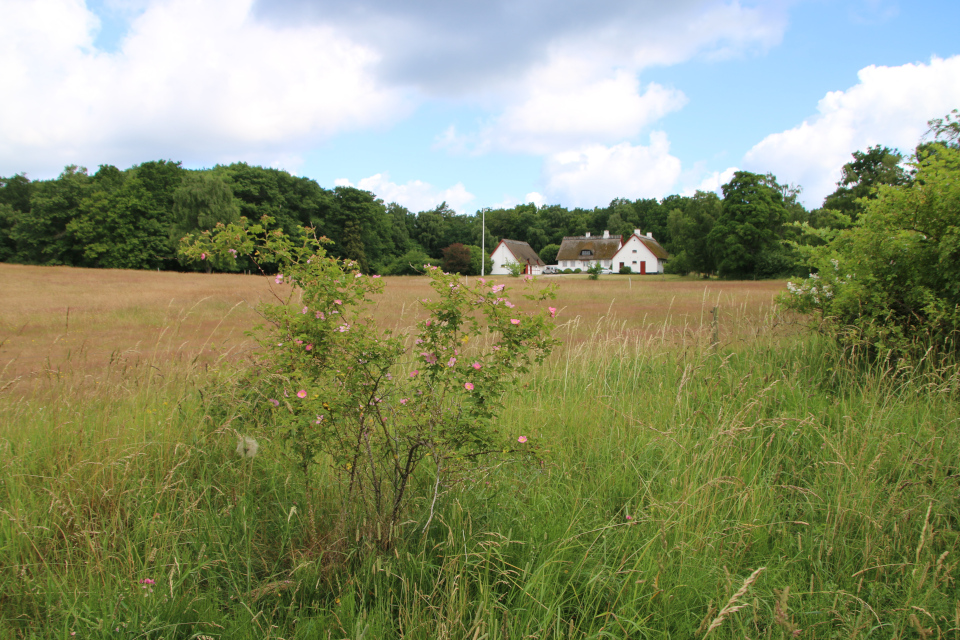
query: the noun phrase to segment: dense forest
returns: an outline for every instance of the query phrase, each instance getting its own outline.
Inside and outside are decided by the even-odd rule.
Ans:
[[[356,260],[366,272],[390,275],[409,274],[428,261],[462,273],[480,273],[481,213],[460,216],[444,203],[428,211],[413,212],[395,203],[386,204],[371,193],[351,187],[324,188],[312,179],[293,176],[284,171],[239,163],[191,171],[172,161],[151,161],[123,170],[104,164],[92,175],[83,167],[67,166],[57,179],[31,181],[23,174],[0,179],[0,262],[128,269],[199,270],[218,266],[189,262],[177,255],[180,239],[244,217],[257,219],[269,214],[286,233],[295,234],[304,225],[331,239],[330,252],[339,258]],[[811,229],[840,229],[851,225],[880,184],[903,185],[911,180],[898,151],[878,146],[854,153],[835,192],[826,198],[822,207],[809,212],[799,201],[800,187],[779,184],[775,176],[740,171],[722,188],[723,198],[712,192],[698,192],[692,196],[671,195],[662,199],[615,199],[606,206],[590,209],[526,204],[507,209],[485,209],[487,252],[503,237],[529,242],[547,264],[554,264],[562,237],[590,233],[630,234],[635,228],[650,233],[671,253],[668,272],[714,274],[730,278],[763,278],[807,273],[798,245],[822,242],[822,233],[809,233]],[[256,265],[241,262],[235,269],[254,270]]]

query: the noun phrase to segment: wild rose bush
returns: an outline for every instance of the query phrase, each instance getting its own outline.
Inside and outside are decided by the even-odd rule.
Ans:
[[[496,425],[503,393],[552,351],[553,307],[525,313],[508,299],[505,286],[475,279],[472,286],[434,267],[425,267],[436,297],[419,301],[428,314],[410,335],[395,335],[379,328],[365,311],[373,296],[384,291],[382,278],[362,274],[354,262],[342,262],[326,255],[323,238],[316,238],[308,228],[298,242],[269,227],[273,221],[266,217],[254,225],[247,221],[219,227],[182,246],[181,253],[189,259],[216,257],[227,262],[239,255],[276,266],[275,284],[287,288],[276,304],[263,304],[259,309],[267,322],[256,334],[263,351],[256,383],[262,411],[272,413],[278,434],[309,481],[313,464],[329,465],[339,483],[342,514],[348,518],[374,518],[377,522],[396,523],[413,494],[432,503],[445,481],[487,454],[523,451],[528,446],[518,433],[501,434]],[[553,287],[525,297],[535,305],[553,297]]]
[[[852,228],[833,232],[823,245],[804,249],[815,273],[803,281],[788,283],[788,292],[779,298],[783,306],[805,313],[816,313],[825,327],[831,329],[842,343],[866,346],[871,353],[901,356],[930,354],[955,355],[960,351],[960,147],[932,145],[929,154],[911,163],[916,173],[908,185],[880,186],[875,198],[863,201],[864,211]]]

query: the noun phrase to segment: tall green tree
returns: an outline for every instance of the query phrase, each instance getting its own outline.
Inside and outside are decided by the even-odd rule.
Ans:
[[[69,164],[56,180],[35,181],[31,194],[29,211],[21,211],[9,232],[9,237],[16,247],[15,261],[28,264],[61,265],[79,265],[82,250],[76,246],[74,238],[67,233],[67,226],[77,214],[81,202],[91,187],[92,182],[86,168]]]
[[[135,171],[122,172],[109,165],[103,165],[93,178],[91,187],[77,208],[76,215],[66,226],[66,232],[72,240],[73,247],[81,253],[73,264],[89,267],[134,269],[155,269],[173,260],[169,238],[170,214],[159,205],[155,196]]]
[[[213,229],[217,223],[227,224],[238,221],[240,216],[240,209],[227,182],[217,175],[206,171],[187,172],[183,177],[180,185],[173,194],[173,216],[175,223],[175,233],[177,241],[183,236],[200,231]]]
[[[780,239],[779,233],[786,217],[786,212],[781,191],[770,185],[767,176],[739,170],[722,189],[724,195],[721,213],[708,236],[717,270],[721,277],[741,279],[775,274],[762,273],[760,268],[765,257],[778,251]]]
[[[876,197],[877,188],[881,185],[899,186],[909,183],[909,175],[901,165],[903,158],[899,151],[879,145],[868,148],[866,152],[858,151],[853,153],[854,160],[844,165],[838,187],[833,193],[827,196],[823,204],[824,208],[838,211],[856,220],[864,206],[860,199]]]
[[[668,214],[668,228],[674,246],[683,248],[672,257],[668,265],[674,273],[695,272],[705,274],[710,274],[716,271],[714,256],[709,239],[711,231],[722,213],[723,205],[716,193],[697,191],[693,197],[685,199],[683,208],[675,208]]]

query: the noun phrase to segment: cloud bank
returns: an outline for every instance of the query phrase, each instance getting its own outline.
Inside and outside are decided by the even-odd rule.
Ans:
[[[167,157],[211,163],[239,159],[271,165],[292,159],[321,140],[336,133],[394,122],[410,110],[403,91],[377,83],[371,70],[380,57],[376,51],[352,42],[325,25],[282,30],[250,19],[250,2],[227,0],[155,0],[136,17],[117,51],[106,54],[92,46],[100,22],[80,0],[40,0],[4,3],[4,19],[0,24],[0,81],[11,98],[0,101],[0,174],[26,170],[43,174],[70,162],[127,164]]]
[[[817,105],[817,115],[788,130],[767,136],[744,156],[744,169],[760,172],[773,172],[780,181],[798,184],[804,188],[803,198],[808,207],[820,206],[824,197],[835,190],[843,165],[851,160],[851,153],[877,144],[898,148],[908,156],[927,129],[926,121],[941,117],[960,104],[960,55],[945,59],[934,58],[928,63],[907,64],[895,67],[869,66],[858,72],[859,83],[844,91],[829,92]]]

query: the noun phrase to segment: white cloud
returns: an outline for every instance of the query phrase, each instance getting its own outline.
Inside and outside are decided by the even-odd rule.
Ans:
[[[429,210],[444,202],[459,213],[467,212],[466,205],[476,197],[467,191],[462,183],[458,183],[446,189],[438,189],[428,183],[418,180],[413,180],[403,184],[391,182],[388,174],[379,173],[362,179],[355,185],[348,180],[343,178],[335,180],[335,186],[355,186],[360,189],[372,192],[379,198],[386,202],[395,202],[414,212]]]
[[[683,196],[693,196],[697,191],[710,192],[714,192],[722,197],[721,187],[730,181],[735,173],[739,169],[736,167],[729,167],[723,171],[714,171],[703,177],[697,185],[691,188],[684,189]]]
[[[350,42],[327,27],[275,28],[250,20],[250,0],[155,0],[137,16],[116,53],[103,53],[92,46],[99,22],[80,0],[41,0],[4,3],[4,18],[0,23],[0,80],[8,98],[0,102],[0,174],[23,170],[54,175],[68,162],[129,164],[156,157],[212,162],[239,159],[270,165],[287,160],[328,136],[346,130],[372,126],[404,116],[410,108],[401,92],[378,85],[370,71],[379,59],[376,51]]]
[[[621,197],[634,199],[644,197],[661,197],[667,194],[676,182],[681,172],[681,160],[669,154],[669,142],[665,133],[655,132],[650,135],[650,146],[635,145],[625,142],[613,146],[587,145],[579,149],[554,153],[547,157],[544,167],[544,179],[547,197],[552,201],[560,201],[569,206],[593,206]]]
[[[877,144],[897,148],[909,155],[927,128],[927,120],[942,116],[960,104],[960,55],[945,59],[933,58],[929,64],[908,64],[896,67],[869,66],[859,72],[859,83],[845,91],[829,92],[818,104],[818,115],[789,130],[768,136],[746,154],[742,163],[747,170],[774,173],[780,182],[800,184],[804,190],[802,196],[807,206],[819,206],[825,196],[834,191],[843,165],[851,160],[851,153]]]
[[[786,27],[785,15],[774,7],[748,8],[737,3],[712,0],[692,0],[668,5],[643,2],[617,6],[614,12],[608,4],[580,7],[585,12],[577,18],[583,27],[564,31],[547,18],[543,22],[555,32],[537,34],[543,41],[537,55],[512,66],[510,78],[480,76],[475,86],[460,90],[495,114],[474,131],[461,132],[450,126],[439,136],[435,145],[456,152],[470,151],[476,153],[495,151],[547,154],[591,144],[607,144],[634,139],[667,114],[682,108],[688,100],[681,90],[653,83],[642,86],[638,78],[644,69],[675,64],[701,55],[712,59],[727,58],[769,48],[779,42]],[[534,3],[536,7],[550,12],[551,7]],[[571,14],[571,5],[562,8]],[[437,59],[448,60],[442,53]]]
[[[572,61],[568,64],[558,64],[543,71],[542,76],[536,79],[525,100],[508,106],[495,124],[482,134],[481,148],[485,147],[539,154],[554,152],[589,143],[607,143],[637,136],[642,129],[685,104],[686,98],[682,92],[651,82],[641,94],[638,80],[634,74],[621,70],[615,72],[609,77],[590,79],[588,71],[573,72],[577,64]]]

